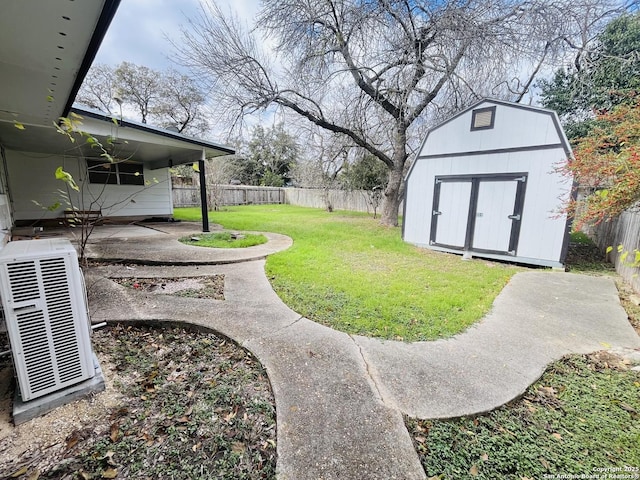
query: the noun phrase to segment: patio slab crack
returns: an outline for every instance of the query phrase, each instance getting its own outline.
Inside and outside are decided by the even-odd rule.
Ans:
[[[273,335],[277,335],[284,330],[288,329],[293,327],[301,321],[306,319],[305,318],[304,316],[299,316],[299,317],[290,323],[281,327],[280,327],[273,332]]]
[[[357,348],[363,363],[369,380],[373,389],[376,393],[378,400],[387,406],[395,409],[395,405],[389,405],[389,401],[385,397],[382,392],[381,387],[378,382],[377,377],[374,372],[375,367],[371,365],[367,359],[363,350],[361,346],[353,335],[349,335],[349,337],[356,347]]]

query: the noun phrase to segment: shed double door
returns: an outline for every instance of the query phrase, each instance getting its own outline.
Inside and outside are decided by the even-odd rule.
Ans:
[[[499,254],[516,255],[527,178],[526,174],[508,174],[504,175],[456,176],[436,177],[434,192],[430,244],[453,249]]]

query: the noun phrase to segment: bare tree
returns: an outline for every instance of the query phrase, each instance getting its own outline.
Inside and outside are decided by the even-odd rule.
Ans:
[[[320,155],[317,163],[321,172],[320,183],[323,193],[323,197],[326,209],[330,212],[334,210],[330,197],[330,190],[338,188],[338,176],[348,162],[349,155],[352,149],[351,145],[345,144],[342,138],[335,134],[323,135],[316,133],[316,142]]]
[[[121,114],[123,108],[125,116],[133,112],[137,112],[136,120],[166,128],[173,127],[180,133],[195,136],[204,136],[209,130],[208,114],[205,94],[194,79],[175,70],[157,71],[144,66],[137,65],[127,62],[123,62],[117,67],[102,64],[97,64],[91,67],[80,90],[76,100],[81,103],[90,107],[99,109],[109,114]],[[120,101],[119,106],[114,99],[117,95]]]
[[[113,109],[115,105],[113,98],[116,92],[115,69],[109,65],[103,64],[96,64],[91,67],[88,75],[85,78],[76,98],[76,101],[92,108],[98,109],[110,114],[114,113]]]
[[[410,154],[407,145],[412,132],[430,118],[468,105],[471,100],[489,94],[514,100],[522,99],[544,63],[559,53],[568,40],[581,33],[580,14],[587,6],[605,14],[614,2],[598,0],[469,0],[462,2],[446,0],[440,2],[396,0],[265,0],[255,27],[249,31],[232,15],[226,15],[210,0],[201,0],[201,13],[183,26],[181,44],[176,44],[181,62],[209,79],[217,95],[216,104],[227,112],[233,112],[235,119],[275,106],[291,110],[322,128],[344,136],[382,161],[389,170],[381,221],[388,225],[397,225],[398,207],[403,194],[403,176]],[[261,45],[266,42],[274,45],[274,51],[268,54]]]
[[[115,77],[118,88],[123,100],[134,106],[140,115],[141,123],[147,123],[148,118],[153,111],[158,105],[160,98],[161,81],[159,73],[148,67],[138,65],[128,62],[123,62],[115,69]]]
[[[150,112],[159,120],[160,126],[177,128],[178,132],[195,136],[201,135],[208,131],[209,126],[204,113],[206,99],[202,91],[196,84],[193,79],[173,69],[169,69],[160,76],[159,93],[160,97]]]
[[[221,156],[207,161],[207,165],[205,170],[206,175],[208,210],[219,211],[223,205],[224,201],[224,185],[228,185],[232,178],[233,172],[233,168],[229,161],[228,156]]]

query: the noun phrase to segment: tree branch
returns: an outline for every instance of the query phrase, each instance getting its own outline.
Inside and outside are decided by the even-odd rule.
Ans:
[[[381,160],[389,167],[393,167],[393,161],[390,157],[352,130],[331,122],[322,116],[302,108],[295,102],[289,100],[281,96],[277,96],[272,100],[276,103],[292,110],[320,127],[335,133],[339,133],[347,136],[353,140],[355,144],[365,149]]]

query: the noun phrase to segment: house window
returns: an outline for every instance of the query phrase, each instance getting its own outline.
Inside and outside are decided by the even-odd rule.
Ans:
[[[472,116],[471,131],[477,130],[490,129],[494,128],[496,106],[478,109],[472,111]]]
[[[88,175],[90,183],[102,184],[125,185],[144,185],[143,167],[142,163],[124,162],[112,163],[107,161],[93,160],[87,160]]]

